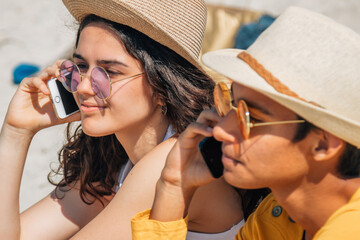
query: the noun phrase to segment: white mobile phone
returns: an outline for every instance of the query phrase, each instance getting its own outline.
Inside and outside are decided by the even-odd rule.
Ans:
[[[63,119],[79,111],[78,105],[77,105],[72,93],[68,92],[63,86],[61,82],[55,78],[48,80],[47,84],[51,94],[51,98],[56,114],[58,118]]]

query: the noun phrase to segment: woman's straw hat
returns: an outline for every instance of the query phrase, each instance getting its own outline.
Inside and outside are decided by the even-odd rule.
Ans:
[[[206,25],[206,7],[203,0],[63,0],[64,4],[77,21],[81,22],[88,14],[94,14],[103,18],[125,25],[129,26],[145,34],[154,40],[171,49],[200,69],[202,69],[198,61],[200,51]]]
[[[360,36],[348,28],[343,26],[324,16],[301,8],[291,7],[284,12],[247,50],[230,49],[211,52],[203,56],[203,61],[207,66],[233,80],[265,95],[293,111],[311,123],[358,147],[360,147]]]

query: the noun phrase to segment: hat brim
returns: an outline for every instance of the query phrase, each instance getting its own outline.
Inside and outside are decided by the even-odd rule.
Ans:
[[[360,123],[344,117],[338,114],[299,99],[282,94],[278,92],[261,77],[246,63],[236,56],[244,50],[237,49],[224,49],[207,53],[202,56],[202,60],[205,65],[236,82],[255,90],[261,93],[289,109],[314,125],[344,140],[349,143],[358,147],[360,146]]]
[[[184,58],[193,65],[203,72],[207,73],[200,64],[198,59],[185,50],[176,40],[165,31],[159,27],[153,21],[143,14],[125,3],[120,1],[99,1],[77,0],[63,0],[64,4],[73,17],[79,22],[80,22],[87,16],[91,14],[131,27],[143,33],[149,37],[172,50]]]

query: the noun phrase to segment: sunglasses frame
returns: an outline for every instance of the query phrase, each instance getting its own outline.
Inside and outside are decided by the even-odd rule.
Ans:
[[[247,106],[245,100],[239,100],[237,107],[233,106],[232,101],[232,95],[231,91],[224,82],[220,82],[215,85],[214,91],[214,98],[216,109],[221,118],[228,114],[231,110],[235,110],[238,124],[242,135],[244,139],[248,139],[250,134],[250,129],[254,127],[267,126],[272,125],[287,124],[304,123],[307,121],[299,119],[297,120],[275,121],[269,122],[255,123],[250,121],[250,113]],[[227,112],[221,111],[224,106],[229,108]],[[219,99],[219,96],[228,96],[228,99]],[[220,95],[218,94],[219,88],[220,88],[222,94]],[[220,108],[220,102],[225,104]],[[243,115],[240,109],[243,109]]]
[[[110,97],[112,89],[112,84],[120,81],[127,80],[133,78],[135,78],[144,74],[144,72],[133,75],[125,78],[113,81],[112,81],[107,72],[104,68],[100,66],[96,66],[91,70],[90,77],[89,79],[92,87],[93,92],[94,91],[93,87],[92,78],[92,74],[95,68],[99,68],[105,73],[108,80],[110,84],[110,88],[108,96],[106,98],[102,98],[95,94],[97,97],[103,100],[107,100]],[[74,66],[75,66],[80,76],[80,82],[84,79],[82,78],[87,76],[87,75],[80,72],[79,67],[71,60],[66,60],[61,64],[59,71],[63,70],[62,69],[61,66],[66,61],[70,61],[73,65],[73,66],[65,68],[62,68],[65,69],[70,68]],[[67,88],[69,87],[63,82],[62,78],[60,73],[61,82],[66,90],[72,93],[76,93],[78,91],[70,91],[72,90]]]

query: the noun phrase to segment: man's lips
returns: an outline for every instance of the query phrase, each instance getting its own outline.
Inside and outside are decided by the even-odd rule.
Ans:
[[[223,153],[222,157],[222,161],[225,166],[226,164],[226,163],[234,165],[232,164],[242,164],[241,161],[237,160],[237,159],[232,157],[228,155]]]
[[[239,157],[235,157],[234,154],[237,155],[238,149],[234,149],[237,147],[233,145],[224,144],[223,142],[222,149],[222,154],[223,152],[222,159],[224,165],[224,161],[228,163],[234,164],[235,163],[240,164],[238,163],[242,164],[242,162],[237,158]]]

